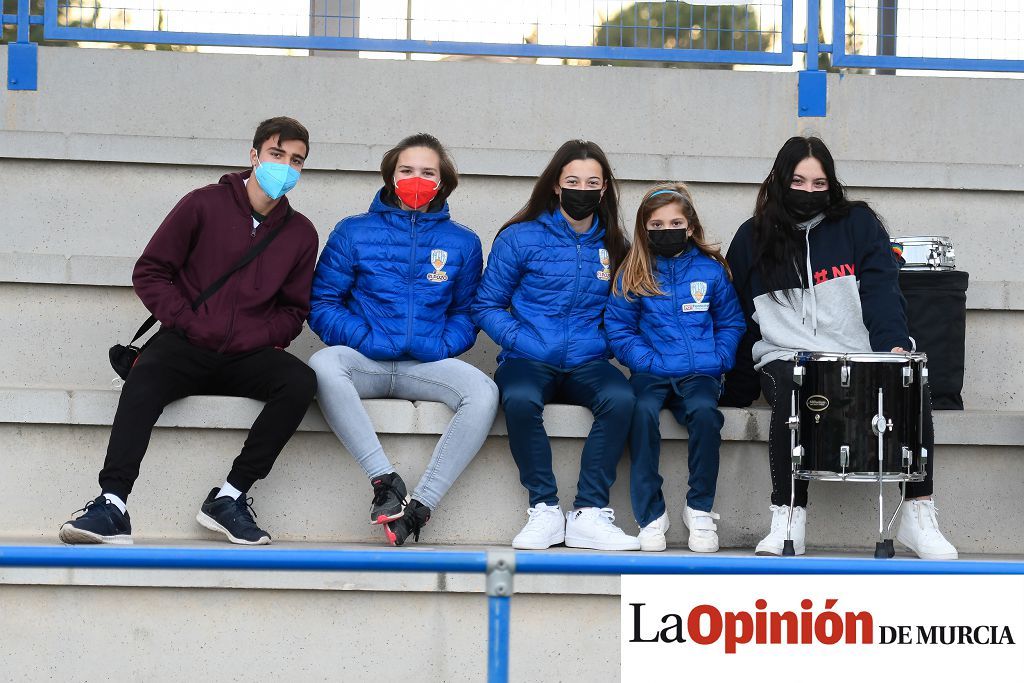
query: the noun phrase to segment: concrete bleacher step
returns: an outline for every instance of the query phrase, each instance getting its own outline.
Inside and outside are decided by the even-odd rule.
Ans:
[[[148,313],[129,287],[134,258],[103,256],[0,252],[0,334],[5,340],[5,363],[0,365],[0,386],[104,388],[113,376],[106,362],[106,349],[115,342],[126,343]],[[966,369],[963,395],[966,405],[980,409],[1024,410],[1024,392],[1020,391],[1020,377],[1024,375],[1024,337],[1016,333],[1024,317],[1024,286],[1017,280],[973,280],[967,294]],[[498,347],[482,333],[473,348],[460,358],[492,374]],[[288,349],[304,360],[324,345],[306,328]]]
[[[0,535],[54,540],[58,526],[98,491],[96,482],[119,393],[114,390],[76,390],[0,388],[0,441],[7,446],[0,458],[0,479],[16,483],[0,501],[4,524]],[[937,456],[936,496],[943,530],[964,553],[1024,553],[1018,522],[1024,497],[1023,414],[1003,411],[936,412]],[[211,487],[219,484],[261,405],[254,400],[220,397],[192,397],[168,406],[157,427],[130,504],[135,535],[145,541],[212,538],[194,522],[195,511]],[[383,534],[367,522],[370,489],[362,472],[330,432],[314,404],[269,478],[252,489],[260,522],[279,541],[379,542]],[[525,521],[526,498],[508,449],[503,418],[499,415],[486,444],[435,512],[423,535],[424,543],[508,543]],[[766,533],[769,489],[766,447],[769,411],[764,407],[726,410],[717,506],[722,547],[751,548]],[[877,532],[877,491],[871,484],[816,482],[812,485],[807,539],[810,547],[870,548]],[[390,458],[412,487],[452,413],[439,403],[367,399],[366,406]],[[581,444],[590,426],[590,412],[575,406],[551,405],[545,411],[563,507],[572,504]],[[669,543],[684,545],[686,532],[678,516],[684,504],[686,475],[685,432],[667,412],[662,415],[664,488],[673,523]],[[635,533],[628,497],[628,463],[623,459],[610,501],[622,528]],[[896,502],[896,486],[886,486],[889,510]]]
[[[188,680],[305,681],[366,681],[377,680],[466,682],[486,679],[488,614],[484,574],[438,573],[87,569],[0,567],[0,630],[4,635],[4,659],[0,669],[3,680],[149,681]],[[618,576],[525,576],[515,577],[516,593],[511,604],[510,663],[514,681],[559,680],[550,673],[562,670],[568,652],[576,652],[580,660],[573,664],[575,680],[608,681],[618,679]],[[360,548],[352,546],[282,543],[260,548],[233,548],[239,552],[274,552],[282,548]],[[177,548],[223,548],[226,544],[200,541],[170,546]],[[38,543],[32,539],[3,538],[2,546]],[[424,553],[453,548],[420,545],[417,550]],[[535,636],[540,623],[550,636],[540,640]]]
[[[17,679],[104,680],[124,678],[124,657],[97,655],[114,647],[131,659],[131,680],[201,680],[224,664],[230,652],[231,674],[241,680],[378,680],[385,660],[388,679],[455,682],[483,680],[487,660],[488,620],[484,573],[353,571],[288,571],[203,569],[45,568],[0,566],[0,624],[6,651],[3,669]],[[615,681],[619,672],[620,579],[617,575],[515,574],[510,605],[510,680]],[[239,548],[216,542],[158,543],[172,550],[226,549],[249,556],[290,549],[392,552],[375,545],[283,543],[261,548]],[[672,547],[657,557],[679,556],[695,567],[723,558],[747,556],[749,552],[722,551],[714,555],[700,555]],[[870,560],[867,553],[809,551],[806,558],[863,559],[869,562],[921,562],[899,548],[895,560]],[[542,554],[580,563],[612,554],[553,547]],[[428,556],[438,551],[503,550],[494,546],[446,546],[419,544],[412,552]],[[0,546],[38,546],[37,539],[5,538]],[[963,560],[1022,561],[1022,556],[964,556]],[[147,606],[128,613],[125,606]],[[113,557],[122,549],[104,548]],[[551,673],[572,671],[568,678]]]

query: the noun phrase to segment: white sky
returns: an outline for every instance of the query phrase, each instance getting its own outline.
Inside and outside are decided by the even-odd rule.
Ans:
[[[593,41],[593,27],[633,3],[623,0],[415,0],[412,4],[412,35],[413,39],[519,43],[536,31],[541,44],[589,45]],[[898,54],[907,56],[1024,59],[1024,0],[899,0]],[[311,0],[100,0],[104,9],[98,25],[120,28],[126,19],[128,28],[155,29],[159,10],[164,10],[164,29],[173,31],[297,35],[309,35]],[[359,35],[370,38],[406,38],[407,0],[361,0],[360,4]],[[877,0],[847,0],[855,16],[861,54],[874,54]],[[764,31],[782,21],[776,0],[753,5],[758,10]],[[801,28],[805,24],[806,3],[794,2],[794,25]],[[283,51],[201,47],[200,51],[277,52]],[[366,58],[404,58],[403,54],[361,53]],[[824,2],[822,10],[826,27],[831,23],[831,2]],[[320,7],[337,9],[339,0],[317,0]],[[329,33],[337,34],[339,22],[328,20]],[[432,55],[413,55],[412,59],[438,59]],[[690,4],[727,4],[699,0]],[[306,54],[305,50],[292,50],[289,54]],[[798,35],[795,42],[803,42],[804,36]],[[120,8],[129,8],[125,14],[119,13]],[[563,60],[541,60],[558,63]],[[802,68],[801,64],[786,69]]]

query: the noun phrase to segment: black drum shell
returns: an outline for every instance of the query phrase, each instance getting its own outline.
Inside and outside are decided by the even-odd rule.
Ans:
[[[879,473],[878,437],[871,424],[878,413],[879,388],[882,392],[884,417],[893,424],[890,432],[887,428],[882,441],[882,472],[888,475],[908,474],[923,477],[926,468],[922,457],[922,371],[925,362],[908,359],[903,362],[849,362],[849,386],[842,386],[842,360],[819,360],[799,356],[796,362],[804,367],[803,383],[795,389],[800,420],[797,443],[804,448],[803,460],[796,466],[798,478],[825,478],[824,474],[850,475],[866,479]],[[840,458],[840,448],[849,445],[849,463],[844,471]],[[904,387],[903,368],[910,366],[913,380],[909,386]],[[903,465],[903,447],[911,450],[911,464],[909,470]]]

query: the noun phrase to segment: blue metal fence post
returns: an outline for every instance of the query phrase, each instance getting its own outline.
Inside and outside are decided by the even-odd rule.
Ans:
[[[820,54],[823,50],[818,37],[818,32],[820,24],[819,9],[819,0],[808,0],[807,13],[807,24],[806,61],[805,69],[798,74],[798,117],[826,117],[827,91],[827,74],[819,69],[818,63]]]
[[[487,552],[487,573],[486,584],[488,599],[488,683],[507,683],[509,670],[510,600],[513,593],[513,577],[515,570],[515,553],[510,550]]]
[[[17,34],[16,41],[8,44],[8,73],[7,86],[9,90],[37,90],[37,70],[38,46],[30,41],[30,0],[19,0],[17,14]]]

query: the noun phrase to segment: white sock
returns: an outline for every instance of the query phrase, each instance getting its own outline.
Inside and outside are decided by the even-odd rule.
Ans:
[[[242,495],[242,492],[226,481],[225,481],[221,487],[219,492],[215,498],[225,497],[229,497],[236,500]]]
[[[107,502],[114,505],[119,509],[122,514],[126,514],[126,503],[117,496],[113,494],[107,493],[102,494],[107,501]]]

